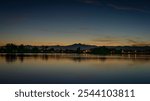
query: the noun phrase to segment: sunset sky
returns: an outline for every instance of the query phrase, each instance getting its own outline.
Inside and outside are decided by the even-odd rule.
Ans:
[[[76,43],[80,43],[87,44],[102,46],[115,46],[122,45],[120,46],[129,45],[150,45],[150,0],[0,0],[0,45],[4,45],[7,43],[21,44],[40,45],[68,45]]]

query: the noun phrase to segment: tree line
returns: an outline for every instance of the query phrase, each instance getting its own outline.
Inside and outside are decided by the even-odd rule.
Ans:
[[[70,49],[54,48],[53,48],[49,46],[34,46],[26,45],[20,44],[22,45],[16,45],[11,43],[9,44],[4,45],[6,46],[1,46],[0,49],[0,53],[80,53],[78,54],[82,53],[97,54],[150,54],[150,47],[148,47],[144,49],[144,47],[139,47],[141,48],[136,47],[135,49],[135,47],[131,47],[123,50],[123,48],[117,49],[116,47],[112,48],[104,47],[106,46],[97,47],[86,50],[81,50],[82,45],[81,47],[78,47],[74,50]],[[140,49],[141,50],[136,50],[136,49]]]

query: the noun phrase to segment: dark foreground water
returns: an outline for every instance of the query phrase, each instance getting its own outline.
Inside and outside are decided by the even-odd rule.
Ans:
[[[23,54],[12,55],[0,54],[0,83],[20,83],[18,84],[27,83],[36,83],[41,84],[45,83],[52,84],[58,84],[62,83],[64,84],[77,83],[81,84],[82,83],[94,84],[109,83],[118,84],[127,83],[131,84],[136,83],[150,83],[150,56],[140,55],[131,55],[99,56],[83,54],[82,55],[76,54],[27,54],[21,55]]]

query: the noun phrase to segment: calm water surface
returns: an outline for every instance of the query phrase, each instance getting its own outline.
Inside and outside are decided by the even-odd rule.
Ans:
[[[0,54],[0,83],[20,83],[18,84],[25,83],[48,83],[52,84],[67,83],[91,83],[89,84],[110,83],[116,84],[125,83],[150,83],[150,56],[142,55],[115,55],[103,56],[84,54],[30,54],[23,54],[25,55],[20,54],[14,55]]]

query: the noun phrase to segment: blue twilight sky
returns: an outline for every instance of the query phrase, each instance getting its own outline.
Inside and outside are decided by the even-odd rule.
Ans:
[[[40,45],[67,45],[75,43],[79,43],[97,45],[99,46],[104,45],[110,46],[123,45],[150,45],[150,0],[0,0],[0,45],[3,45],[7,43],[23,44]]]

